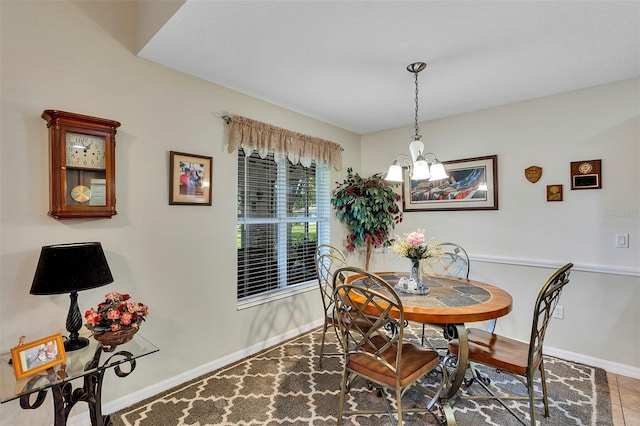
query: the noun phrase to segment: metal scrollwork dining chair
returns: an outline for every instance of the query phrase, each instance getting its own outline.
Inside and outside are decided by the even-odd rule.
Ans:
[[[424,271],[428,273],[466,278],[469,276],[469,256],[462,246],[449,242],[442,242],[437,245],[442,249],[442,256],[427,259],[423,264]]]
[[[400,298],[391,285],[381,277],[358,268],[346,266],[337,270],[334,276],[334,305],[336,310],[334,317],[337,324],[344,353],[343,371],[338,412],[338,425],[341,425],[344,416],[388,413],[393,418],[393,413],[397,413],[398,426],[403,424],[403,412],[429,412],[437,399],[437,395],[422,407],[402,409],[402,397],[409,388],[420,385],[416,382],[439,365],[440,357],[436,351],[404,340],[404,330],[405,326],[403,305]],[[356,378],[361,378],[379,389],[386,388],[391,390],[395,396],[396,407],[395,411],[386,400],[385,409],[357,410],[345,410],[346,394]]]
[[[549,417],[549,408],[543,357],[543,345],[548,325],[563,289],[569,282],[570,271],[574,264],[568,263],[553,273],[540,290],[534,306],[532,327],[529,342],[523,342],[475,328],[468,329],[468,358],[470,362],[475,362],[495,368],[498,372],[507,373],[516,378],[526,386],[528,395],[526,397],[509,395],[504,397],[502,391],[498,394],[490,389],[495,385],[489,386],[481,380],[477,380],[489,395],[465,396],[459,398],[474,400],[496,400],[502,405],[522,423],[527,424],[503,401],[510,400],[525,400],[529,402],[530,424],[535,426],[535,401],[543,400],[545,417]],[[534,377],[537,369],[540,373],[542,397],[536,397],[534,391]],[[449,342],[449,351],[456,356],[458,352],[458,342],[455,338]],[[470,369],[473,375],[478,374],[474,369]]]
[[[434,274],[458,277],[468,279],[470,268],[469,256],[462,246],[449,242],[443,242],[438,244],[442,251],[442,256],[430,258],[423,262],[423,272],[429,274]],[[441,348],[427,338],[427,342],[435,349],[446,350],[446,345]],[[422,343],[424,346],[425,340],[426,324],[422,324]],[[495,319],[490,326],[492,332],[495,325]]]
[[[333,275],[336,270],[346,265],[346,258],[342,251],[333,245],[327,244],[320,244],[316,250],[316,271],[324,312],[324,320],[320,352],[319,366],[322,367],[323,356],[341,356],[343,352],[329,353],[325,353],[325,343],[327,330],[334,327],[333,318]]]

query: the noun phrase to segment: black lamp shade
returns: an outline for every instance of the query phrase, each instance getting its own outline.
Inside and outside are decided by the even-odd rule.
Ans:
[[[66,328],[70,334],[64,343],[65,351],[71,351],[80,349],[89,345],[89,340],[79,336],[79,331],[82,326],[82,317],[77,302],[77,292],[102,286],[114,281],[100,242],[77,243],[61,244],[42,247],[40,256],[30,293],[36,295],[46,295],[66,293],[70,293],[70,306],[66,322]]]
[[[48,295],[75,292],[94,288],[109,284],[114,281],[100,242],[83,242],[79,243],[60,244],[42,247],[40,256],[30,293],[34,295]]]

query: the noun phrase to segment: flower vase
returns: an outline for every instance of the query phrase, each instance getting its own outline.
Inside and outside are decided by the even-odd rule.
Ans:
[[[423,290],[423,281],[422,277],[421,268],[422,259],[411,258],[411,263],[410,280],[412,279],[415,281],[417,290]]]

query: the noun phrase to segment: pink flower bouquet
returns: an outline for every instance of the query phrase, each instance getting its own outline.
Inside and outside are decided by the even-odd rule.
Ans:
[[[85,312],[86,326],[95,333],[102,333],[108,331],[116,331],[131,327],[138,328],[140,324],[148,314],[148,306],[141,303],[129,302],[130,296],[116,292],[111,292],[105,295],[105,302],[98,304],[97,309],[91,308]]]

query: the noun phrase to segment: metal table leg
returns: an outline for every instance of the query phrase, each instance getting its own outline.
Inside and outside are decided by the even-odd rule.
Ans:
[[[51,386],[54,409],[54,426],[65,426],[71,410],[75,404],[82,401],[88,404],[92,426],[111,426],[110,416],[102,414],[101,398],[104,373],[108,367],[100,368],[100,357],[103,351],[107,352],[110,350],[99,345],[92,360],[85,366],[85,370],[96,370],[83,376],[84,382],[82,387],[74,389],[70,382],[57,383]],[[110,360],[118,355],[125,358],[124,362],[130,365],[129,371],[123,371],[118,364],[114,366],[114,372],[119,377],[126,377],[135,369],[136,363],[132,353],[125,351],[120,351],[108,358],[102,365],[110,366]],[[24,409],[35,409],[41,406],[46,397],[47,389],[38,391],[35,401],[31,404],[30,395],[20,396],[20,406]],[[44,377],[53,382],[61,378],[50,368],[47,375],[39,375],[34,377],[28,382],[27,387],[31,383],[35,383]]]

